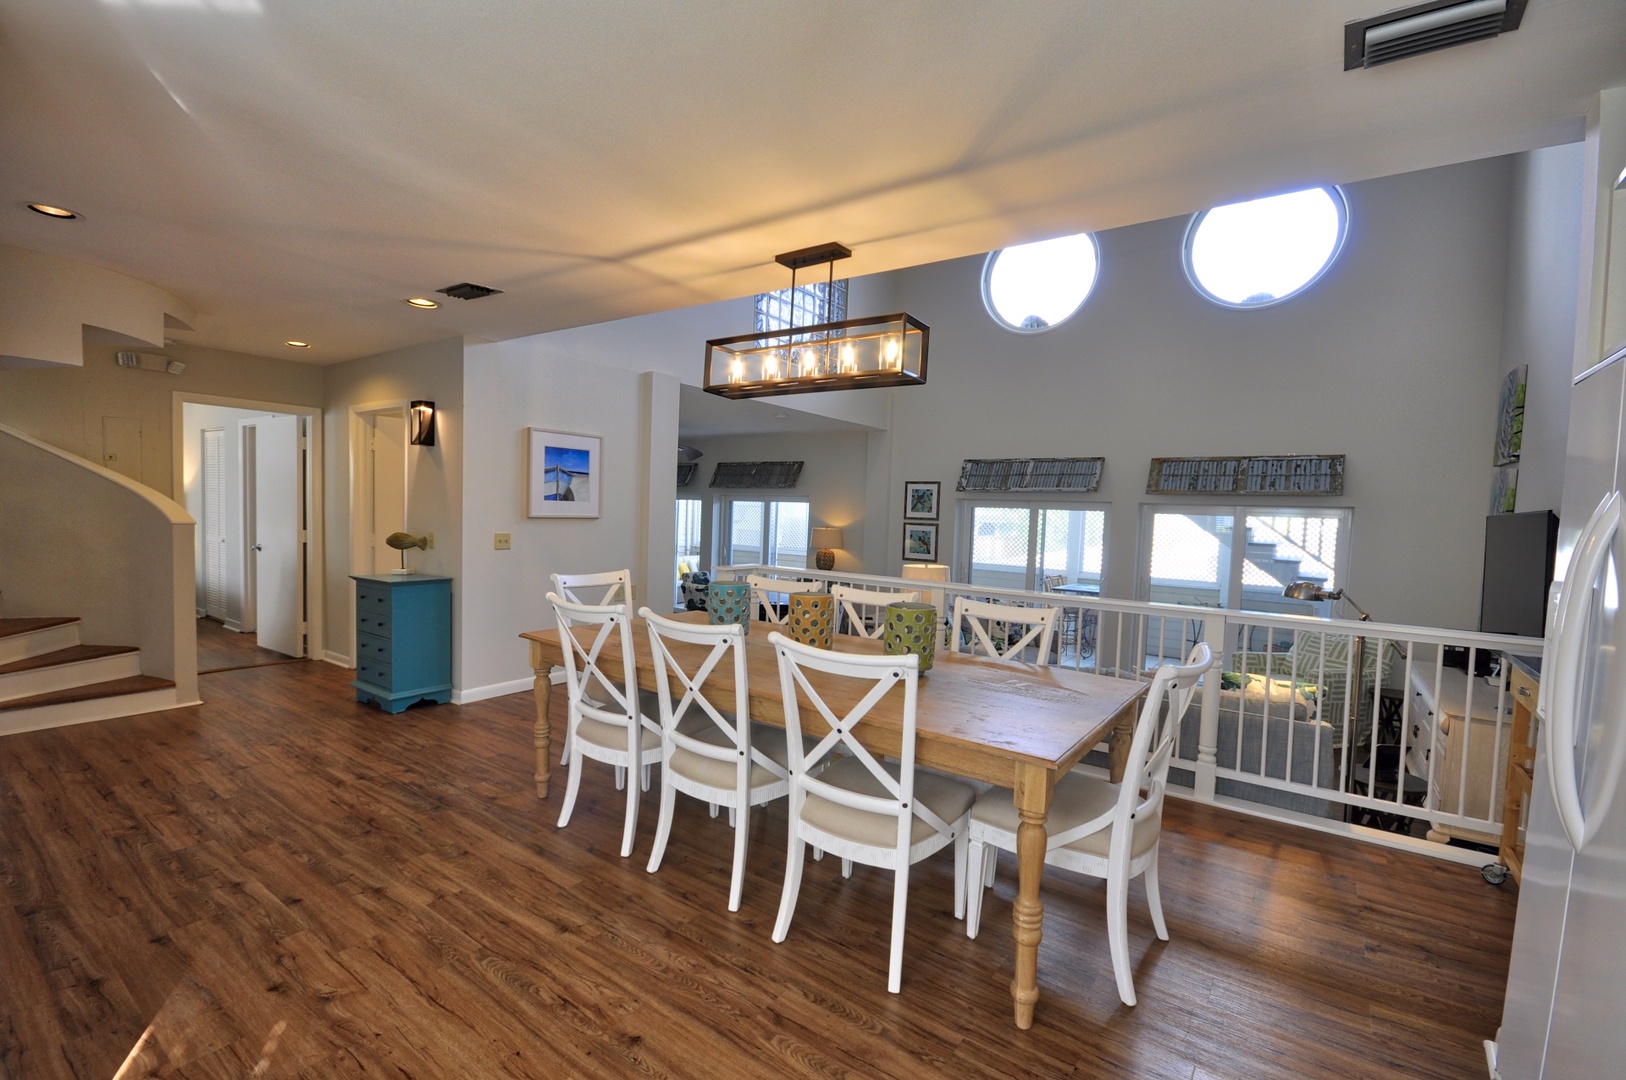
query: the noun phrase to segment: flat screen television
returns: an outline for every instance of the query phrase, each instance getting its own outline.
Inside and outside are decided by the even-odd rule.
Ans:
[[[1486,632],[1538,637],[1543,637],[1548,592],[1553,577],[1559,519],[1551,510],[1487,516],[1479,630]]]

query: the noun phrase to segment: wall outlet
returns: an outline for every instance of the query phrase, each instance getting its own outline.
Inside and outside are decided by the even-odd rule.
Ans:
[[[494,550],[511,550],[511,533],[499,532],[494,534]]]

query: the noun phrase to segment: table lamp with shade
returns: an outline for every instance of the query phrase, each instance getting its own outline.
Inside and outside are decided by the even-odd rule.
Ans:
[[[835,563],[835,549],[840,549],[843,545],[842,529],[835,527],[813,527],[811,539],[816,551],[814,564],[817,569],[825,571],[833,570]]]
[[[900,576],[911,581],[922,581],[938,583],[948,582],[950,578],[950,567],[946,564],[907,561],[902,564]],[[942,638],[939,643],[942,647],[947,648],[947,637],[949,630],[945,613],[945,597],[943,589],[929,589],[928,600],[937,608],[939,615],[939,623],[942,629]]]

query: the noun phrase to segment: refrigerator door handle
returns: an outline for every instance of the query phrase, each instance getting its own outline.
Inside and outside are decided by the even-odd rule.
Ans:
[[[1612,491],[1598,506],[1581,534],[1560,595],[1554,626],[1554,673],[1551,700],[1544,725],[1549,775],[1562,828],[1572,847],[1579,851],[1589,838],[1579,791],[1575,750],[1577,730],[1576,712],[1583,680],[1587,677],[1585,648],[1589,637],[1591,606],[1588,600],[1622,523],[1621,493]]]

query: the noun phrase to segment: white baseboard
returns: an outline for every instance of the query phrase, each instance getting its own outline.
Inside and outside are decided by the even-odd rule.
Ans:
[[[466,704],[502,696],[532,691],[536,680],[532,677],[458,691],[454,691],[452,698],[453,703]]]
[[[223,621],[223,625],[227,630],[238,633],[246,632],[244,627],[240,620],[235,620],[227,619]]]
[[[355,666],[351,658],[343,654],[329,650],[323,652],[320,659],[325,662],[348,669],[352,668]]]

